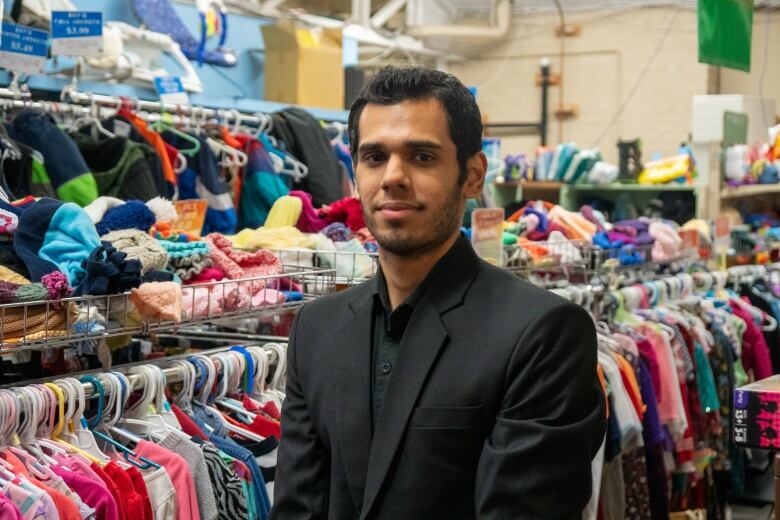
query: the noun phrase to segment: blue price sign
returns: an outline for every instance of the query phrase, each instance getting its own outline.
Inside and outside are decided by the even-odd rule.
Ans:
[[[48,32],[6,22],[2,22],[2,35],[0,39],[0,67],[16,72],[31,74],[42,74],[48,54]]]
[[[154,79],[156,89],[161,101],[165,104],[189,104],[189,99],[179,76],[159,76]]]
[[[74,11],[53,11],[51,25],[53,39],[66,38],[73,38],[102,36],[102,12]]]
[[[103,41],[102,36],[103,31],[102,12],[82,11],[53,11],[51,24],[52,34],[52,54],[57,55],[82,56],[95,56],[101,54]]]

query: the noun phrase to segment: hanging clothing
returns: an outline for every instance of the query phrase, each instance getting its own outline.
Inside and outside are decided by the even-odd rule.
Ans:
[[[343,198],[341,170],[326,133],[317,119],[303,109],[295,107],[290,107],[273,114],[273,135],[286,144],[286,151],[304,163],[308,168],[308,175],[298,184],[297,188],[310,193],[315,207],[320,207]]]

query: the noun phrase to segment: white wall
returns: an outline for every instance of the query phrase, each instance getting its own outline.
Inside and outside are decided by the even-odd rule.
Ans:
[[[558,102],[558,87],[551,87],[550,95],[551,124],[547,139],[551,143],[573,140],[583,147],[598,145],[607,160],[617,161],[617,138],[630,139],[640,137],[643,142],[643,157],[648,159],[654,152],[673,153],[690,130],[692,95],[714,93],[715,83],[710,67],[697,63],[697,21],[695,11],[683,8],[655,7],[617,11],[585,12],[567,16],[567,24],[582,24],[581,36],[565,38],[564,101],[579,105],[579,116],[563,122],[558,121],[551,115]],[[554,34],[558,15],[536,14],[514,17],[510,34],[502,41],[483,44],[456,45],[453,51],[467,57],[465,62],[453,64],[449,69],[468,85],[478,87],[478,100],[485,117],[491,122],[539,120],[540,92],[534,81],[542,56],[550,57],[553,72],[559,72],[560,39]],[[532,152],[539,142],[536,137],[508,137],[502,135],[502,153]]]

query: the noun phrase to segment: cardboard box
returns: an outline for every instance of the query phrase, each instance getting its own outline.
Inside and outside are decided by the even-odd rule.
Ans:
[[[265,100],[314,107],[336,109],[340,110],[344,108],[344,78],[341,30],[303,28],[291,22],[279,22],[281,23],[261,25],[261,29],[265,45]]]
[[[780,448],[780,375],[776,375],[750,384],[735,390],[734,399],[734,443],[743,446],[770,449]]]

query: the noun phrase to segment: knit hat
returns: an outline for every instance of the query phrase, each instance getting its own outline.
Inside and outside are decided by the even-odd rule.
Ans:
[[[83,267],[86,271],[86,275],[78,290],[79,294],[97,295],[118,294],[126,292],[133,288],[138,287],[141,283],[141,264],[139,260],[127,260],[127,253],[115,249],[110,242],[103,241],[101,245],[94,249],[87,260],[83,260]]]
[[[289,196],[283,196],[275,201],[269,213],[264,225],[265,228],[272,228],[292,226],[296,225],[301,215],[302,209],[302,202],[300,198]]]
[[[19,284],[7,281],[0,281],[0,304],[18,303],[54,300],[69,296],[70,290],[65,275],[59,272],[55,272],[42,276],[42,282],[36,283],[29,283]]]
[[[655,242],[652,251],[652,259],[656,262],[668,262],[679,256],[680,253],[681,239],[677,231],[668,225],[658,222],[654,222],[649,225],[649,234],[655,238]]]
[[[164,240],[158,240],[157,242],[166,252],[168,256],[167,269],[173,272],[183,281],[189,281],[204,270],[212,265],[211,248],[207,243],[202,241],[186,242],[175,242]]]
[[[44,305],[23,306],[23,305],[0,309],[0,343],[20,343],[65,336],[69,333],[67,313],[73,310],[72,303],[66,309],[54,311]]]
[[[180,322],[182,311],[182,294],[180,286],[174,282],[152,282],[143,284],[140,287],[132,289],[130,298],[139,314],[145,319]]]
[[[131,200],[124,204],[110,209],[105,214],[100,222],[96,226],[97,231],[101,236],[106,234],[111,231],[126,229],[138,229],[146,232],[155,224],[156,220],[155,214],[142,202],[138,200]]]
[[[168,263],[168,254],[158,242],[142,231],[135,229],[127,229],[121,230],[113,231],[102,236],[101,240],[109,242],[118,250],[127,253],[127,258],[140,260],[142,268],[142,275],[154,270],[164,270]]]
[[[324,209],[327,221],[331,223],[336,222],[340,222],[345,224],[354,232],[366,226],[364,217],[360,201],[356,198],[346,198],[335,202]]]
[[[306,235],[294,227],[270,228],[261,228],[254,230],[250,229],[246,229],[229,238],[234,246],[239,248],[252,250],[261,249],[268,249],[275,251],[296,247],[311,248],[313,247],[312,235]]]
[[[229,279],[247,278],[271,275],[281,273],[281,262],[271,251],[261,250],[251,253],[243,252],[234,250],[231,242],[223,235],[213,232],[204,239],[211,247],[211,257],[214,265],[223,271]]]
[[[28,279],[16,272],[3,265],[0,265],[0,281],[8,282],[13,283],[19,285],[23,285],[31,283]]]
[[[175,220],[178,216],[174,203],[163,197],[156,197],[146,202],[146,206],[155,214],[156,222],[167,222]]]
[[[335,242],[345,242],[350,240],[352,233],[348,226],[340,222],[334,222],[322,230],[321,233],[329,238]]]
[[[289,195],[301,199],[302,205],[301,213],[296,225],[299,230],[305,233],[316,233],[328,225],[328,221],[320,216],[314,208],[312,202],[312,198],[310,194],[302,191],[295,190],[290,192]]]
[[[93,224],[98,224],[109,210],[125,204],[125,201],[114,197],[101,196],[88,205],[84,207],[85,212],[88,214]]]
[[[66,275],[71,286],[78,287],[85,273],[82,263],[101,242],[87,213],[76,204],[63,202],[43,197],[26,209],[19,218],[19,226],[14,236],[14,248],[17,255],[23,260],[29,271],[33,282],[40,281],[43,275],[59,270]]]

